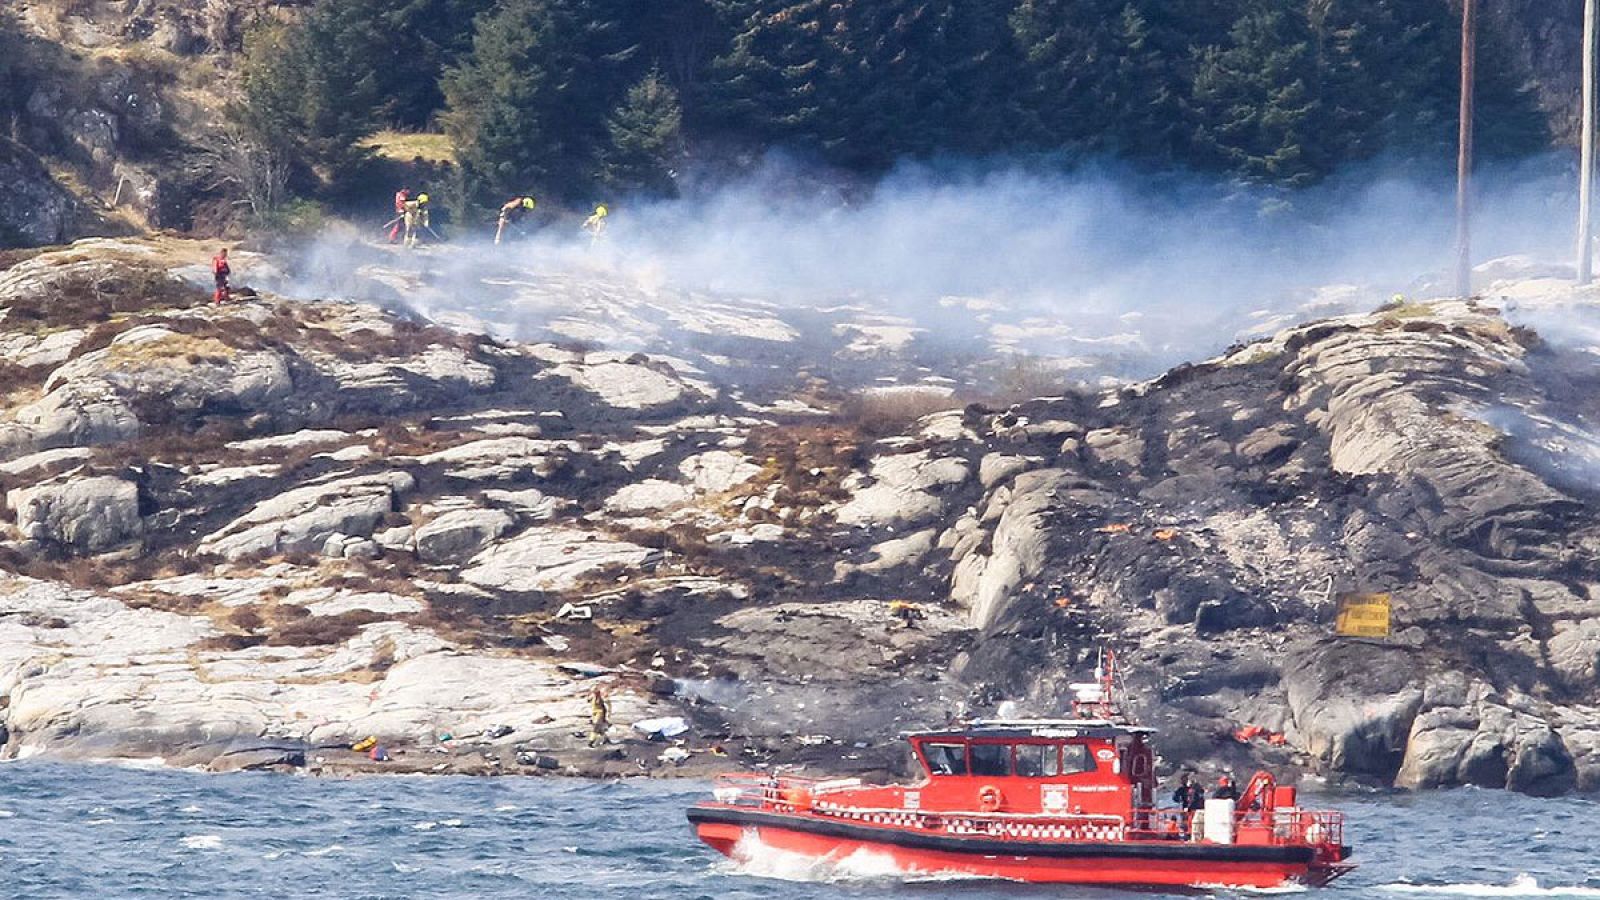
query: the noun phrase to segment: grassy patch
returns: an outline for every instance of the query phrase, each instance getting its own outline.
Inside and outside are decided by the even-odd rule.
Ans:
[[[748,483],[751,493],[763,493],[767,486],[775,483],[780,486],[774,500],[778,507],[816,508],[849,497],[841,486],[842,480],[864,460],[864,445],[868,439],[861,427],[829,425],[825,426],[784,426],[756,428],[751,431],[747,445],[751,456],[762,462],[763,471]]]
[[[853,422],[864,430],[876,433],[898,432],[924,416],[960,408],[965,404],[952,393],[935,388],[908,387],[895,389],[868,389],[852,395],[841,404],[840,415],[847,421]]]
[[[419,159],[428,163],[452,164],[456,162],[455,148],[448,135],[440,133],[406,132],[387,130],[372,134],[359,142],[359,146],[372,150],[378,156],[400,162],[411,162]]]
[[[197,365],[221,365],[227,363],[234,350],[215,336],[178,333],[169,337],[133,343],[113,344],[110,348],[110,359],[117,363],[153,363]]]
[[[1432,306],[1426,303],[1406,301],[1388,303],[1380,309],[1380,315],[1387,320],[1400,320],[1427,317],[1433,315],[1434,311]]]
[[[44,279],[42,290],[23,293],[8,302],[7,329],[40,331],[101,325],[118,316],[153,310],[190,307],[207,299],[204,291],[170,277],[164,272],[147,267],[124,265],[91,265]]]

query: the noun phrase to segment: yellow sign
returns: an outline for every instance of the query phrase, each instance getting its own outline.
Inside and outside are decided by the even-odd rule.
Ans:
[[[1339,597],[1336,622],[1336,634],[1343,636],[1377,638],[1388,637],[1391,631],[1391,596],[1386,593],[1346,594]]]

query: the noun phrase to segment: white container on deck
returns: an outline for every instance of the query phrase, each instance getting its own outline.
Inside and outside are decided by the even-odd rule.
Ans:
[[[1220,844],[1234,844],[1234,821],[1235,801],[1231,799],[1222,799],[1212,798],[1206,800],[1204,820],[1204,841]]]

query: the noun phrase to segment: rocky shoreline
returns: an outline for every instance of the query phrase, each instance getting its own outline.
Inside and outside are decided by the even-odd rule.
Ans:
[[[1513,324],[1531,316],[1585,315],[1597,299],[1530,270],[1493,271],[1481,302],[1409,304],[1297,326],[1147,382],[927,410],[929,348],[895,343],[862,354],[859,325],[819,323],[817,310],[737,310],[719,298],[627,295],[628,286],[491,273],[481,284],[503,310],[538,309],[546,322],[594,308],[660,312],[645,350],[603,350],[571,340],[492,338],[471,323],[433,324],[384,291],[428,276],[376,258],[320,301],[291,257],[243,256],[262,294],[217,308],[194,283],[205,247],[162,238],[88,242],[11,259],[0,273],[0,521],[0,690],[7,757],[138,758],[213,768],[678,776],[760,764],[891,775],[903,767],[896,732],[1015,704],[1021,713],[1053,714],[1103,643],[1122,652],[1140,717],[1163,730],[1164,768],[1268,765],[1331,780],[1419,788],[1471,783],[1544,794],[1600,788],[1600,523],[1591,482],[1597,368],[1587,343]],[[1398,632],[1386,643],[1333,638],[1331,598],[1346,589],[1392,593]],[[588,692],[599,684],[612,699],[613,744],[588,748]],[[681,716],[687,733],[652,742],[633,723]],[[389,751],[384,763],[349,750],[371,736]],[[883,384],[920,390],[913,404]]]

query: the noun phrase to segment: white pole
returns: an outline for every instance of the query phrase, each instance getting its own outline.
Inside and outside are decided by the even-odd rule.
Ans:
[[[1592,192],[1594,175],[1595,125],[1594,121],[1595,107],[1596,0],[1585,0],[1584,15],[1581,133],[1578,240],[1577,247],[1577,285],[1586,285],[1592,280]]]
[[[1475,0],[1462,0],[1461,65],[1456,213],[1457,217],[1457,256],[1454,282],[1456,297],[1471,298],[1470,207],[1470,176],[1472,165],[1473,133],[1473,93],[1475,74]]]

